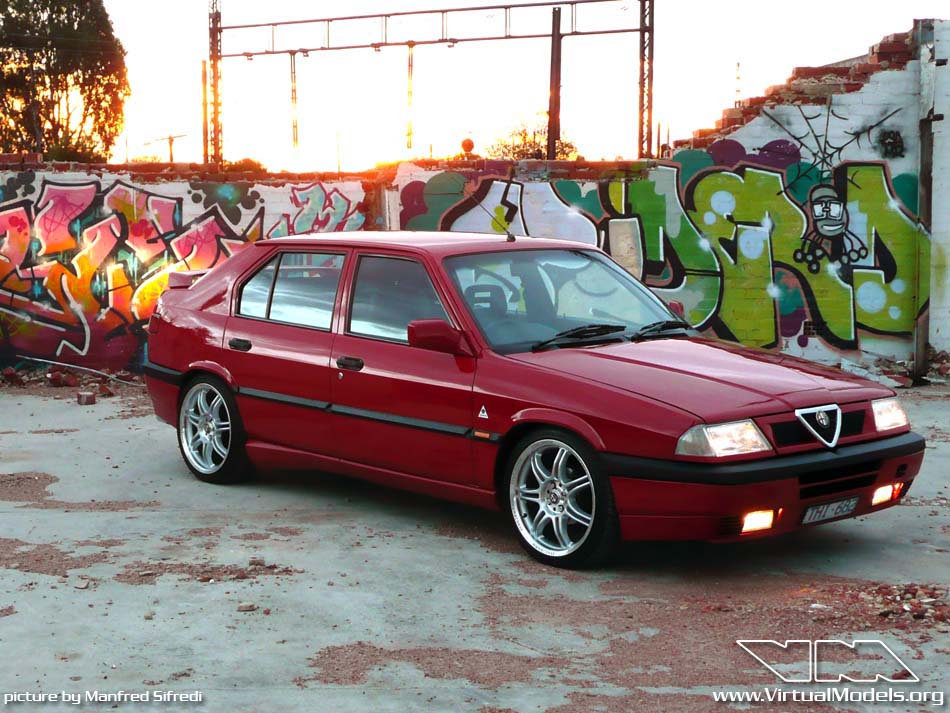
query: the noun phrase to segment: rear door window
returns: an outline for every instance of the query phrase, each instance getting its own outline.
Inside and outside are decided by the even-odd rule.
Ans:
[[[326,330],[331,326],[333,310],[344,260],[344,255],[323,253],[300,252],[296,253],[283,253],[270,262],[249,280],[242,289],[239,311],[240,315]]]

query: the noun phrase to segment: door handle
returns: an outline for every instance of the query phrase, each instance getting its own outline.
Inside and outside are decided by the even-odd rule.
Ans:
[[[252,344],[249,340],[240,338],[231,338],[228,343],[229,347],[232,349],[245,352],[249,351],[252,347]]]
[[[359,358],[347,356],[342,356],[336,359],[336,363],[339,368],[356,371],[362,370],[364,366],[364,361]]]

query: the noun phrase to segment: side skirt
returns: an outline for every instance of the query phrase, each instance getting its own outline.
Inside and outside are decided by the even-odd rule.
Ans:
[[[445,482],[366,465],[254,440],[245,443],[248,456],[254,464],[264,469],[316,470],[358,478],[386,486],[405,490],[436,498],[449,500],[482,508],[495,510],[499,509],[494,491],[486,490],[458,484]]]

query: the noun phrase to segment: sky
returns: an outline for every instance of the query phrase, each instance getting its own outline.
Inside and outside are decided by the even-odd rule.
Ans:
[[[405,47],[312,53],[297,57],[299,145],[292,146],[289,57],[284,55],[222,61],[224,159],[254,158],[272,170],[359,171],[387,161],[458,154],[462,138],[472,138],[477,154],[523,122],[531,125],[545,122],[550,64],[550,39],[532,39],[415,47],[412,109],[407,102],[407,51]],[[794,66],[821,65],[862,54],[885,35],[910,29],[915,18],[950,17],[947,0],[801,0],[785,3],[763,0],[655,0],[654,131],[659,123],[664,140],[689,137],[693,129],[709,127],[737,97],[760,95],[767,86],[784,82]],[[113,161],[149,156],[168,159],[168,135],[184,135],[173,143],[175,161],[202,160],[201,61],[208,56],[208,10],[205,0],[166,0],[157,4],[136,0],[104,0],[117,36],[125,46],[131,93],[126,105],[126,128],[114,148]],[[561,134],[588,160],[637,157],[637,107],[638,37],[636,33],[563,39]],[[223,25],[502,4],[506,0],[221,0]],[[638,27],[639,1],[614,0],[608,3],[577,6],[578,29]],[[449,15],[449,36],[493,34],[501,29],[504,15],[498,11]],[[270,29],[225,31],[224,53],[266,49],[271,41]],[[512,31],[550,33],[551,9],[528,8],[511,11]],[[275,32],[276,47],[317,47],[324,41],[322,24]],[[332,42],[365,43],[379,40],[379,23],[335,23]],[[439,33],[437,18],[389,23],[391,35],[410,39]],[[412,148],[407,148],[407,126],[412,121]],[[570,11],[565,8],[562,28],[568,29]]]

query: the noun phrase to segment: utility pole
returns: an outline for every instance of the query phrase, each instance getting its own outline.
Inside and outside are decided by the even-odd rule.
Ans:
[[[175,139],[184,137],[188,135],[169,135],[165,137],[161,137],[145,143],[146,146],[161,141],[167,141],[169,152],[169,163],[174,163],[173,147]]]
[[[295,149],[298,147],[298,120],[297,97],[296,59],[296,51],[289,53],[290,61],[291,106],[292,122],[292,144]]]
[[[407,149],[412,149],[413,137],[412,115],[413,95],[414,50],[414,42],[408,42],[408,64],[407,68],[408,74],[408,114],[407,137]]]
[[[652,112],[654,44],[653,39],[654,9],[654,0],[640,0],[640,26],[639,30],[640,48],[639,109],[638,135],[639,139],[639,158],[652,158]]]
[[[209,58],[211,70],[211,117],[210,160],[216,164],[221,164],[223,156],[222,122],[221,115],[221,70],[222,48],[222,32],[220,0],[209,0]]]
[[[34,147],[35,153],[42,155],[43,151],[43,137],[39,119],[37,92],[37,87],[35,75],[35,64],[36,48],[26,48],[30,58],[30,75],[31,89],[29,109],[34,137]]]
[[[561,80],[561,49],[562,45],[561,26],[561,7],[553,7],[552,12],[551,56],[547,142],[547,160],[555,160],[557,156],[557,144],[560,137],[560,102]]]
[[[208,95],[207,60],[202,60],[201,65],[202,87],[202,130],[203,152],[203,164],[207,165],[209,161],[209,135],[208,112]]]

